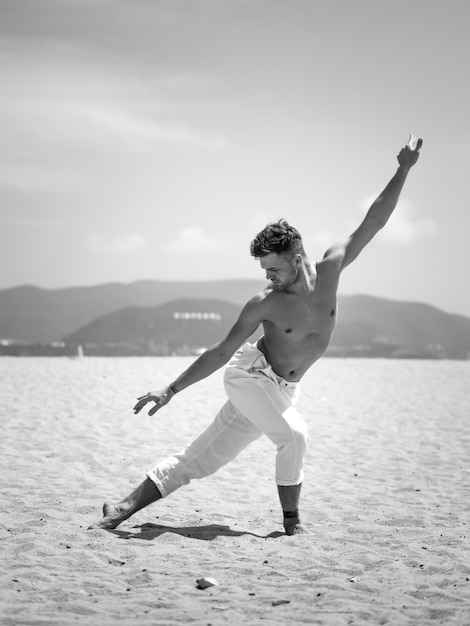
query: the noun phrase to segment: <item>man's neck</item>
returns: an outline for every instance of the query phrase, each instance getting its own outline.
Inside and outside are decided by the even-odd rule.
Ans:
[[[299,268],[299,269],[296,281],[286,290],[289,292],[295,294],[305,296],[314,292],[317,276],[316,268],[314,269],[307,258],[305,258]]]

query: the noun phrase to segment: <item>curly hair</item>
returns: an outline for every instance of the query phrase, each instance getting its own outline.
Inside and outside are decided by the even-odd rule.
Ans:
[[[270,223],[261,231],[256,236],[250,244],[250,252],[253,257],[258,258],[274,253],[280,254],[285,253],[289,253],[293,256],[297,254],[305,255],[301,236],[297,229],[290,225],[287,220],[282,218],[276,222]]]

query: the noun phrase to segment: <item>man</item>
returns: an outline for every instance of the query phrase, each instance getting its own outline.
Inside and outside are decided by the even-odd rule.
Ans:
[[[176,393],[208,376],[227,363],[224,379],[228,400],[209,427],[183,451],[164,460],[147,473],[147,478],[128,497],[116,504],[104,503],[102,520],[90,528],[112,529],[139,510],[153,502],[168,495],[193,479],[208,476],[233,459],[252,441],[265,433],[277,447],[276,464],[276,478],[286,534],[290,535],[305,532],[299,517],[298,506],[308,439],[306,424],[294,407],[298,393],[298,384],[305,373],[327,350],[336,322],[336,300],[340,274],[356,257],[386,223],[395,208],[410,168],[417,162],[422,142],[412,136],[409,143],[399,153],[397,171],[384,190],[374,202],[360,225],[349,238],[330,247],[320,262],[312,265],[306,255],[299,232],[284,220],[269,225],[255,237],[251,244],[251,254],[259,261],[272,285],[251,299],[244,307],[237,321],[225,338],[202,354],[193,364],[168,386],[140,397],[133,410],[138,413],[149,403],[154,403],[148,414],[153,414],[167,404]],[[262,323],[264,334],[255,346],[245,342]]]

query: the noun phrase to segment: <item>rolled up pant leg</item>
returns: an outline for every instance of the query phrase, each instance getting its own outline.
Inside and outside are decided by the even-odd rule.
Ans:
[[[163,497],[168,495],[180,487],[187,484],[193,479],[199,479],[210,475],[235,458],[250,443],[260,437],[262,433],[257,426],[241,414],[229,399],[206,430],[181,452],[164,460],[146,474],[148,478],[154,482]]]
[[[292,399],[286,390],[271,378],[235,367],[228,367],[224,379],[226,391],[229,398],[245,417],[270,438],[277,447],[276,466],[276,483],[281,486],[287,486],[298,485],[303,481],[304,473],[303,469],[309,441],[307,427],[305,421],[292,405]]]

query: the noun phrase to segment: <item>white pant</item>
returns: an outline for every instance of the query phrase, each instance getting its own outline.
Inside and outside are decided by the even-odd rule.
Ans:
[[[303,468],[308,442],[307,428],[304,420],[293,406],[298,399],[299,383],[287,382],[273,371],[262,352],[254,345],[246,343],[234,356],[228,365],[224,377],[225,388],[229,399],[206,430],[181,452],[164,460],[147,473],[147,477],[152,480],[164,497],[194,479],[199,479],[212,474],[233,459],[251,442],[266,434],[277,447],[276,466],[276,484],[284,486],[298,485],[303,481]]]

